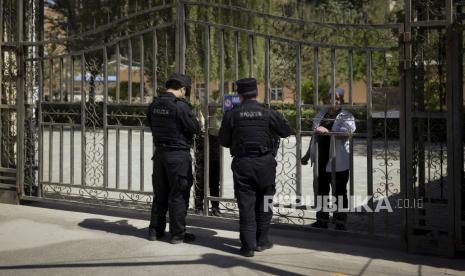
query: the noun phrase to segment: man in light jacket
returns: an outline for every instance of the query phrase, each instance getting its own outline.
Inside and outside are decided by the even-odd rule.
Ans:
[[[340,105],[344,103],[344,90],[338,87],[334,96],[335,104],[330,108],[324,108],[317,113],[313,120],[313,129],[314,133],[307,152],[301,161],[305,166],[310,158],[313,165],[317,161],[317,169],[318,175],[316,178],[316,193],[319,199],[317,203],[321,204],[325,201],[320,197],[329,195],[331,185],[333,166],[333,158],[335,163],[334,169],[335,175],[335,181],[332,193],[336,198],[342,197],[343,201],[341,206],[338,206],[342,203],[336,200],[336,204],[339,208],[343,207],[348,208],[347,188],[347,184],[350,174],[349,170],[350,162],[350,146],[349,135],[353,133],[356,129],[355,120],[351,113],[341,108]],[[317,212],[317,221],[311,225],[318,228],[328,228],[329,214],[321,209],[322,205],[317,207],[321,207]],[[336,224],[335,230],[346,230],[347,213],[334,212],[334,220]],[[316,153],[318,153],[318,160],[316,160]],[[332,91],[330,90],[330,95],[332,98]],[[335,132],[338,135],[330,135]]]

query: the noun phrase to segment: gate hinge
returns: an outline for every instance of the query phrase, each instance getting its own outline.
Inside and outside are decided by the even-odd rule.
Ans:
[[[406,43],[410,43],[412,40],[411,32],[404,32],[402,33],[401,34],[402,42]]]

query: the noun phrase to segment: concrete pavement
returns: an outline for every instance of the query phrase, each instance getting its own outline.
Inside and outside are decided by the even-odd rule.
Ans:
[[[461,259],[450,260],[428,256],[411,255],[397,249],[380,247],[381,241],[362,242],[354,238],[300,230],[285,229],[277,227],[273,229],[272,238],[276,245],[273,249],[259,253],[253,258],[245,258],[238,255],[239,243],[237,229],[237,222],[232,220],[196,217],[189,217],[189,230],[197,235],[197,240],[191,244],[170,245],[166,240],[152,242],[145,239],[148,223],[146,213],[131,213],[39,203],[27,205],[14,205],[0,204],[0,275],[181,275],[185,276],[202,275],[465,275],[465,260]]]

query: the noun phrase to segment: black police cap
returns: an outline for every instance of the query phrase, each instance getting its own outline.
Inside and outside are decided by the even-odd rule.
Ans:
[[[255,78],[244,78],[246,79],[241,79],[236,81],[235,83],[237,88],[237,92],[244,97],[252,97],[257,96],[257,82]]]
[[[168,87],[170,83],[175,82],[177,82],[181,84],[182,86],[187,88],[191,86],[191,82],[189,77],[183,74],[176,73],[172,73],[174,74],[171,74],[167,81],[166,80],[165,86]]]

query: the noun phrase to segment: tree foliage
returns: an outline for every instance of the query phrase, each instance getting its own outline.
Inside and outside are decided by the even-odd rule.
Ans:
[[[168,12],[132,18],[102,31],[92,32],[101,26],[122,18],[131,13],[162,3],[162,1],[108,0],[57,0],[49,3],[49,8],[64,16],[57,18],[49,18],[48,22],[56,29],[63,30],[64,36],[70,38],[65,45],[67,52],[75,52],[94,47],[161,22],[174,22],[174,15]],[[250,13],[204,6],[186,5],[186,17],[191,20],[206,21],[222,25],[228,25],[266,35],[329,45],[365,46],[382,47],[397,46],[397,34],[390,30],[360,30],[349,28],[335,28],[330,25],[313,24],[301,25],[277,19],[255,16]],[[389,9],[389,2],[384,0],[245,0],[221,0],[216,3],[233,5],[268,14],[293,18],[298,18],[313,22],[362,24],[378,24],[397,20],[400,1],[396,1],[395,9]],[[227,29],[210,27],[210,56],[210,80],[220,80],[220,37],[224,36],[224,65],[226,81],[249,76],[250,67],[252,67],[252,75],[260,81],[264,80],[265,40],[264,36],[255,36],[252,42],[253,60],[249,59],[249,50],[250,36],[243,32],[238,32],[237,64],[236,70],[235,32]],[[271,86],[285,87],[295,88],[296,56],[296,44],[272,40],[270,46]],[[150,79],[153,74],[151,65],[156,57],[158,62],[156,74],[159,83],[166,79],[168,73],[174,70],[175,53],[174,30],[170,29],[158,34],[158,56],[154,57],[151,51],[146,51],[145,57],[133,56],[133,61],[145,64],[145,73]],[[204,64],[206,57],[205,26],[188,22],[186,26],[186,71],[193,79],[203,82],[204,76]],[[395,53],[374,58],[374,62],[385,65],[374,68],[375,79],[382,81],[395,79],[396,71],[389,69],[396,57]],[[331,51],[322,47],[319,52],[319,83],[329,83],[331,74]],[[304,46],[301,50],[302,72],[302,83],[312,81],[313,63],[313,48]],[[94,79],[102,70],[103,56],[101,51],[86,52],[86,70]],[[338,51],[336,53],[337,62],[336,71],[336,83],[347,82],[349,51]],[[366,78],[366,54],[353,52],[353,71],[355,80],[362,80]],[[153,38],[144,35],[143,40],[146,49],[153,49]],[[122,57],[128,57],[128,47],[126,41],[119,44]],[[139,40],[132,40],[132,53],[139,53]],[[116,47],[110,47],[106,50],[109,57],[114,56]]]
[[[163,3],[162,0],[139,1],[125,0],[57,0],[48,2],[47,8],[53,12],[45,19],[51,33],[50,38],[63,39],[64,45],[51,47],[48,54],[80,53],[85,50],[85,72],[90,75],[89,86],[89,92],[91,101],[95,96],[96,82],[97,76],[103,73],[104,54],[100,47],[106,43],[112,42],[120,38],[163,22],[173,22],[172,13],[161,13],[154,17],[137,16],[127,19],[128,15]],[[134,65],[140,66],[144,62],[146,74],[152,83],[152,65],[155,58],[152,51],[146,51],[143,57],[140,56],[140,42],[139,37],[131,37],[118,43],[120,50],[120,56],[123,61],[131,59]],[[172,31],[168,29],[165,33],[157,34],[159,45],[157,76],[165,79],[168,71],[160,68],[169,68],[172,63],[168,59],[173,60],[172,55],[166,54],[173,44],[174,36]],[[145,48],[153,49],[153,37],[149,35],[142,36]],[[116,58],[116,46],[106,47],[108,60]],[[132,58],[128,57],[132,51]]]

